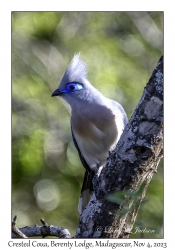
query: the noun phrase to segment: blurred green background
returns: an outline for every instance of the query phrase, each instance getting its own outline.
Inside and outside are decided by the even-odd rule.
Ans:
[[[12,216],[18,215],[18,227],[29,226],[40,224],[39,218],[44,218],[48,224],[67,228],[74,236],[79,218],[77,207],[84,171],[72,141],[70,129],[70,115],[66,104],[60,98],[51,98],[51,94],[57,87],[74,54],[79,51],[83,59],[88,65],[88,74],[90,82],[106,96],[119,102],[125,109],[129,119],[142,95],[143,89],[150,77],[160,57],[163,53],[163,12],[12,12]],[[162,162],[147,191],[146,199],[141,208],[134,227],[138,226],[142,229],[146,228],[156,230],[156,234],[132,234],[130,238],[163,238],[163,174]]]

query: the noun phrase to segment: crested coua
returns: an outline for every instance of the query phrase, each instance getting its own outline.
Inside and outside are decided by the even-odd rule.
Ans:
[[[94,189],[92,182],[94,175],[99,173],[98,172],[100,168],[105,165],[109,151],[113,150],[117,143],[128,121],[125,111],[119,103],[107,98],[95,88],[91,84],[88,80],[87,75],[87,67],[83,60],[81,59],[79,54],[76,54],[73,58],[63,77],[59,86],[52,94],[52,96],[60,96],[71,106],[71,127],[73,140],[81,161],[86,170],[82,187],[78,208],[79,212],[82,213],[86,206],[91,196]]]

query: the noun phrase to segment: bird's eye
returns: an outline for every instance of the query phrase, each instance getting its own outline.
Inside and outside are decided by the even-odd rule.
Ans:
[[[72,82],[72,83],[67,84],[66,88],[68,92],[74,92],[82,89],[83,87],[83,85],[79,83]]]
[[[75,84],[70,84],[68,87],[68,89],[72,90],[71,91],[75,90],[76,87]]]

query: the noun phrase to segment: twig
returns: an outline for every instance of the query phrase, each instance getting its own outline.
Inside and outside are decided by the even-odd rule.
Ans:
[[[27,238],[25,234],[24,234],[17,228],[16,224],[17,220],[17,216],[15,215],[12,222],[12,233],[15,234],[15,238]]]

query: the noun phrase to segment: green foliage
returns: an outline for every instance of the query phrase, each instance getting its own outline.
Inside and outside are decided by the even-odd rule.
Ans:
[[[144,88],[163,51],[163,12],[12,12],[12,19],[12,185],[12,215],[19,215],[18,226],[39,224],[39,219],[44,218],[48,223],[68,228],[74,236],[79,217],[77,207],[84,171],[72,142],[70,127],[70,115],[66,104],[57,98],[51,98],[51,94],[57,87],[75,52],[80,52],[83,59],[87,62],[89,71],[88,73],[90,82],[106,96],[119,102],[124,107],[129,119],[132,114],[142,94]],[[141,223],[148,228],[154,227],[162,231],[163,202],[163,188],[162,165],[159,165],[159,172],[152,181],[147,193],[147,201],[142,206],[136,224]],[[163,235],[159,233],[149,236],[155,238],[159,238]],[[138,234],[133,237],[145,237],[148,235]]]

